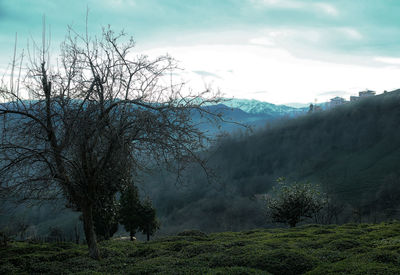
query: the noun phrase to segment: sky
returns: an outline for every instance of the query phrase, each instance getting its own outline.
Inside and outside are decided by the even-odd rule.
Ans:
[[[92,34],[100,34],[102,27],[109,25],[116,31],[123,30],[134,37],[137,44],[134,53],[154,56],[168,54],[175,58],[183,70],[178,73],[193,90],[201,90],[208,86],[220,90],[227,97],[255,99],[277,104],[323,102],[338,95],[347,99],[362,90],[371,89],[379,93],[400,88],[400,0],[203,0],[29,0],[0,0],[0,73],[4,74],[12,60],[16,32],[18,36],[18,52],[27,47],[27,40],[41,41],[43,14],[50,30],[52,47],[57,55],[58,46],[64,39],[68,24],[80,33],[85,30],[86,12],[89,8],[88,30]]]

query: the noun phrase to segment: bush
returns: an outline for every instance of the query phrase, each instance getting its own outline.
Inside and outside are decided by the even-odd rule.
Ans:
[[[360,246],[360,242],[356,240],[352,239],[339,239],[331,242],[329,246],[332,248],[336,250],[342,251]]]
[[[309,183],[298,183],[288,184],[284,178],[277,179],[278,185],[275,189],[274,187],[272,194],[267,199],[267,205],[269,212],[269,216],[276,222],[287,223],[290,227],[294,227],[300,222],[306,218],[311,218],[323,208],[325,201],[317,188]]]
[[[302,274],[312,269],[316,266],[317,260],[312,257],[300,252],[294,250],[282,249],[278,249],[262,254],[255,255],[251,262],[251,266],[259,269],[266,270],[271,273],[276,274],[280,274],[295,275]]]
[[[207,237],[207,234],[206,234],[199,230],[186,230],[177,234],[179,236],[192,236]]]
[[[220,267],[213,269],[212,269],[206,274],[209,275],[227,275],[225,274],[234,275],[241,275],[256,274],[260,274],[269,275],[270,273],[263,271],[251,268],[245,267],[234,266],[232,267]]]

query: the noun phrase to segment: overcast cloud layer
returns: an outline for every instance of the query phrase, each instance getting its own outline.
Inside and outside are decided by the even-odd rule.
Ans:
[[[18,33],[18,49],[26,48],[26,41],[31,37],[40,41],[42,26],[42,15],[46,14],[46,21],[50,25],[53,46],[58,45],[65,35],[67,25],[71,25],[78,31],[84,31],[86,9],[89,8],[89,32],[98,34],[103,26],[111,25],[115,30],[123,29],[136,38],[138,52],[153,55],[169,53],[181,62],[181,67],[186,69],[181,75],[195,89],[200,89],[209,84],[220,89],[228,96],[259,99],[275,103],[323,101],[336,95],[347,97],[367,88],[381,91],[400,88],[400,1],[394,0],[337,0],[333,1],[293,0],[200,0],[193,1],[171,0],[86,0],[59,1],[55,0],[0,0],[0,68],[4,71],[12,57],[15,33]]]

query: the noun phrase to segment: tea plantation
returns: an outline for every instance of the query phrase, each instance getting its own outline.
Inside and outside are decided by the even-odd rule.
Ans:
[[[165,237],[146,243],[115,240],[100,242],[102,258],[101,262],[88,258],[87,246],[70,243],[44,243],[12,242],[6,247],[0,248],[0,274],[325,274],[400,274],[400,221],[378,224],[313,225],[307,225],[292,229],[260,229],[248,231],[215,233],[207,235],[199,231],[186,231],[175,236]]]

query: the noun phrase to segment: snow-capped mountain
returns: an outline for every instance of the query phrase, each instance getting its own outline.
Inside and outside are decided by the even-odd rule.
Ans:
[[[229,107],[239,109],[249,114],[256,115],[267,115],[275,117],[289,115],[294,115],[305,111],[304,108],[297,108],[291,107],[284,105],[277,105],[252,99],[253,100],[245,99],[238,99],[232,98],[234,99],[226,99],[221,103]]]
[[[249,126],[254,129],[265,126],[267,123],[272,121],[281,117],[294,117],[306,113],[309,108],[296,108],[283,105],[277,105],[256,100],[240,99],[224,99],[220,104],[204,106],[210,113],[219,113],[227,123],[222,123],[218,129],[208,120],[203,118],[196,112],[193,113],[193,119],[199,123],[198,125],[201,129],[214,134],[218,133],[220,129],[225,132],[231,132],[237,129],[244,129],[240,124]]]

